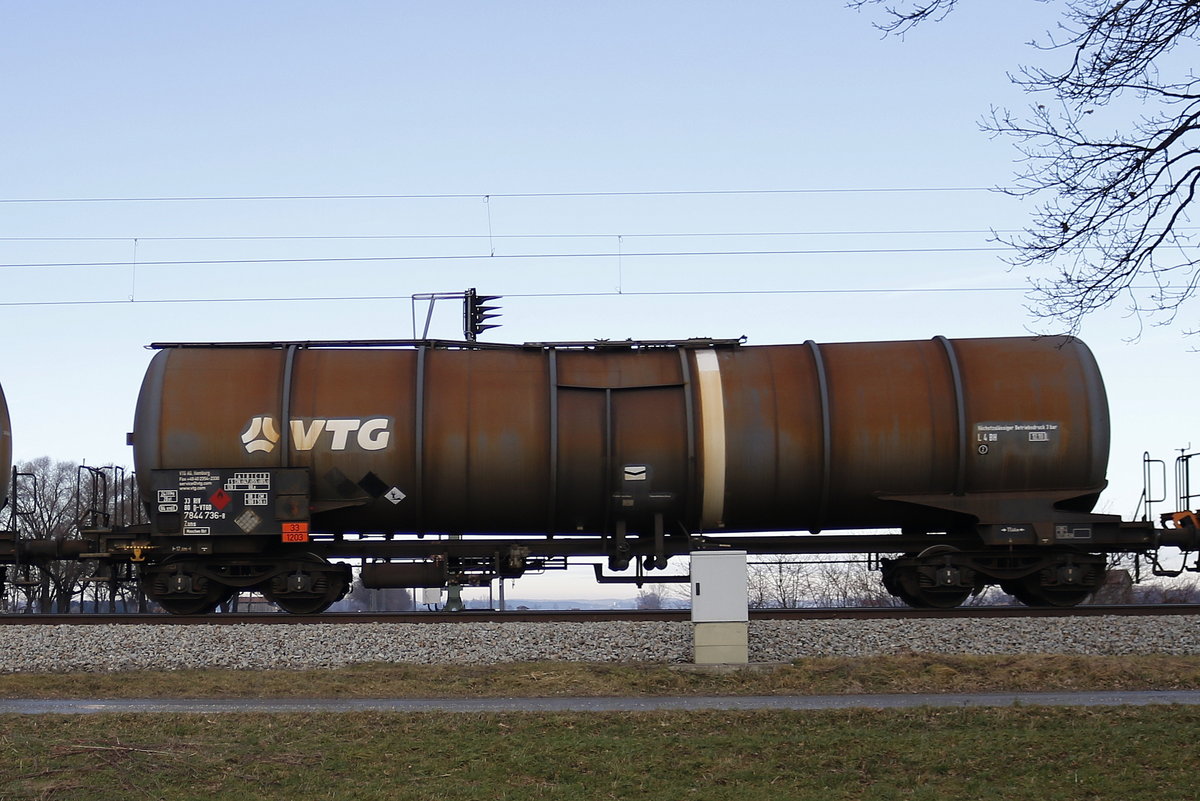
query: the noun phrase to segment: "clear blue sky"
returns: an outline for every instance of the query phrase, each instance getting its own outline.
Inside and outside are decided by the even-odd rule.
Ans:
[[[130,463],[124,442],[150,341],[408,337],[410,294],[475,288],[506,297],[497,341],[747,336],[752,343],[994,336],[1052,329],[1027,315],[1023,275],[1009,272],[984,231],[1020,227],[1030,209],[1013,199],[977,188],[1008,184],[1016,155],[1009,142],[989,140],[976,125],[990,105],[1024,105],[1005,73],[1037,56],[1023,44],[1053,23],[1054,6],[1030,1],[966,4],[945,22],[898,39],[881,39],[870,19],[831,2],[417,3],[389,2],[115,2],[0,3],[0,200],[335,195],[461,195],[435,198],[0,203],[0,377],[12,411],[16,456]],[[1117,309],[1089,320],[1082,331],[1106,374],[1114,423],[1112,486],[1101,508],[1129,516],[1138,499],[1142,450],[1164,455],[1194,440],[1195,339],[1183,336],[1191,321],[1143,331]],[[447,308],[432,333],[456,338],[458,313]],[[790,189],[778,194],[596,194]],[[99,263],[113,266],[14,267],[5,265]],[[247,262],[306,258],[342,259],[334,262]],[[222,302],[247,298],[310,298],[296,301]]]

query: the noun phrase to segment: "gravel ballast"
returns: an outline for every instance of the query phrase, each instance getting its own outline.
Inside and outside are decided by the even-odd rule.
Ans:
[[[253,670],[331,668],[360,663],[468,664],[533,661],[628,662],[686,663],[692,661],[692,625],[687,622],[561,622],[553,623],[434,623],[402,624],[230,625],[10,626],[0,629],[0,673],[33,672],[96,672],[214,668]],[[1187,616],[1141,617],[1099,617],[889,620],[756,621],[749,623],[750,662],[784,662],[811,656],[869,656],[908,652],[981,655],[1042,653],[1088,655],[1157,654],[1200,655],[1200,619]]]

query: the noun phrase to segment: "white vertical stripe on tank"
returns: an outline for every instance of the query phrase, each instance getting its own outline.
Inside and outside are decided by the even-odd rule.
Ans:
[[[716,352],[712,350],[695,350],[699,390],[702,452],[702,488],[701,525],[707,530],[723,527],[723,519],[726,471],[726,441],[724,401],[719,362]]]

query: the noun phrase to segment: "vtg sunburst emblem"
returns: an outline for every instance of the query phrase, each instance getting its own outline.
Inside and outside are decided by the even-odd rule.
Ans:
[[[242,433],[241,437],[245,450],[249,453],[264,452],[269,453],[273,451],[280,436],[276,429],[273,417],[269,416],[256,416],[251,419],[246,431]]]

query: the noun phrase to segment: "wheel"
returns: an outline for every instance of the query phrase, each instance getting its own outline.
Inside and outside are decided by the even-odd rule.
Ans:
[[[1030,593],[1027,588],[1025,581],[1001,582],[1001,589],[1006,593],[1010,595],[1020,603],[1024,605],[1033,607],[1042,605],[1034,594]]]
[[[324,611],[341,598],[343,594],[329,595],[324,595],[316,597],[297,597],[290,595],[277,595],[264,588],[262,592],[265,598],[275,604],[281,610],[288,613],[300,615],[317,614]]]
[[[946,609],[958,607],[970,597],[974,588],[950,587],[922,587],[918,565],[911,564],[897,565],[900,560],[886,560],[883,573],[883,583],[887,590],[910,606],[917,608],[933,608]],[[936,545],[925,549],[919,554],[904,554],[903,561],[918,559],[933,561],[958,552],[956,548],[946,545]]]
[[[222,604],[227,602],[233,596],[234,588],[224,588],[220,585],[213,584],[214,587],[225,590],[214,595],[210,594],[202,598],[152,598],[168,613],[176,615],[200,615],[212,613]]]
[[[1023,604],[1032,607],[1053,607],[1064,608],[1076,606],[1085,600],[1093,593],[1093,589],[1076,587],[1062,588],[1041,586],[1039,574],[1035,573],[1015,582],[1006,582],[1001,585],[1002,589]]]
[[[897,586],[900,591],[896,594],[909,605],[918,608],[931,608],[946,609],[958,607],[968,599],[971,593],[971,589],[947,589],[935,590],[921,587],[915,569],[902,572],[897,581]]]
[[[1074,552],[1061,554],[1059,561],[1046,565],[1031,574],[1001,584],[1002,588],[1023,604],[1033,607],[1054,607],[1063,608],[1075,606],[1089,598],[1104,582],[1107,572],[1104,556]]]
[[[311,556],[298,563],[295,570],[277,575],[259,587],[264,597],[278,606],[282,611],[294,614],[316,614],[322,612],[345,595],[349,588],[350,573],[347,565],[334,565],[319,557]]]
[[[146,568],[143,580],[146,596],[161,606],[166,612],[177,615],[209,614],[233,596],[234,588],[215,581],[197,572],[196,565],[185,562],[166,562]]]

